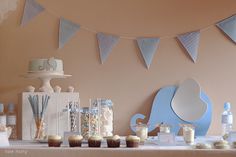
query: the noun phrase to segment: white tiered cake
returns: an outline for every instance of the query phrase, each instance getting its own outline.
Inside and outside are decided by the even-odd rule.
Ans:
[[[50,58],[48,59],[36,59],[30,60],[28,68],[28,72],[29,74],[32,73],[51,73],[55,74],[64,75],[63,66],[63,61],[59,59]]]

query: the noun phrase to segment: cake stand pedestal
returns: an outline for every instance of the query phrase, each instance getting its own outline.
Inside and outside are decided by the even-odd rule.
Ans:
[[[35,79],[36,79],[36,78],[41,80],[41,85],[40,89],[44,91],[42,92],[54,92],[54,91],[52,87],[50,82],[52,79],[61,78],[66,78],[71,76],[73,75],[65,75],[61,74],[49,73],[44,72],[40,73],[31,73],[23,75],[24,78]]]

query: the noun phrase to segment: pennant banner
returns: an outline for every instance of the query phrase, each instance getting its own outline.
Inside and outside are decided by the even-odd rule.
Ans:
[[[236,43],[236,15],[232,16],[216,24],[216,26],[220,29],[231,39],[232,39],[233,42]]]
[[[24,26],[25,25],[32,19],[37,15],[43,11],[44,11],[44,8],[34,0],[26,0],[24,10],[23,17],[21,21],[21,26]]]
[[[152,62],[154,56],[157,50],[159,42],[160,42],[160,38],[144,38],[142,37],[140,38],[123,36],[106,34],[101,32],[97,32],[96,30],[92,30],[84,26],[80,28],[80,25],[66,19],[60,18],[58,46],[59,49],[63,48],[66,43],[74,36],[79,29],[84,29],[84,30],[97,33],[97,37],[99,49],[101,63],[103,64],[106,60],[111,52],[113,48],[118,42],[120,38],[124,38],[132,40],[136,40],[141,53],[146,65],[147,69],[149,69]],[[177,39],[182,45],[192,59],[195,64],[198,56],[198,50],[200,38],[200,30],[199,31],[195,31],[178,35]],[[36,16],[45,10],[45,8],[39,4],[36,0],[25,0],[24,10],[23,15],[21,21],[21,26],[24,26]],[[236,42],[236,15],[234,15],[221,21],[215,24],[218,28],[224,32],[235,44]],[[177,36],[168,37],[160,37],[163,38],[172,38]],[[201,28],[202,32],[205,28]]]
[[[97,34],[97,38],[99,46],[100,55],[101,63],[103,64],[108,57],[111,52],[113,48],[118,42],[120,37],[118,36],[105,34],[101,32],[100,32],[98,33]]]
[[[158,46],[160,39],[158,38],[138,38],[137,41],[139,48],[146,65],[146,66],[148,70],[152,62],[153,58]]]
[[[181,43],[188,53],[193,61],[194,61],[195,64],[196,62],[198,53],[198,49],[200,37],[200,31],[195,31],[193,32],[187,33],[180,35],[177,36],[177,38]]]
[[[80,25],[77,24],[63,18],[60,18],[60,22],[59,35],[59,48],[60,48],[64,47],[65,43],[69,41],[75,34],[80,28]]]

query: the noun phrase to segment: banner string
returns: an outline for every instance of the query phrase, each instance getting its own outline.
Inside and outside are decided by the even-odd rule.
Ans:
[[[92,29],[86,26],[82,25],[79,24],[80,23],[75,22],[73,22],[78,24],[80,25],[80,29],[85,30],[85,31],[95,33],[95,34],[100,32],[111,35],[118,36],[120,37],[118,38],[129,40],[134,40],[138,38],[139,37],[144,37],[142,36],[128,36],[120,35],[113,33],[106,32],[102,31],[98,31],[94,29]],[[168,39],[177,37],[177,36],[185,33],[182,33],[173,35],[161,36],[153,36],[151,37],[156,37],[160,39]],[[200,28],[200,29],[196,29],[196,31],[199,30],[201,32],[202,32],[206,31],[212,27],[216,26],[215,25],[215,23],[213,24],[211,24],[207,26]],[[47,12],[51,15],[55,16],[55,17],[60,19],[62,17],[60,16],[59,16],[50,10],[47,9],[42,5],[44,8],[46,12]],[[219,20],[217,21],[220,21],[226,19],[224,18]],[[191,31],[190,31],[188,32],[193,32]],[[68,19],[67,17],[66,19]]]

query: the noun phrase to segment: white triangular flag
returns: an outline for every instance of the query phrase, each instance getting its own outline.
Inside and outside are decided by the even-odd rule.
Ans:
[[[232,39],[233,42],[236,43],[236,15],[232,16],[228,18],[223,20],[216,24],[216,26],[220,29],[231,39]]]
[[[24,26],[25,25],[32,19],[37,15],[43,11],[44,11],[44,8],[34,0],[26,0],[25,3],[24,11],[23,16],[21,22],[21,26]]]
[[[200,37],[200,31],[193,31],[195,32],[191,32],[183,34],[177,36],[177,38],[181,43],[188,53],[193,61],[194,61],[195,64],[196,62],[198,53],[198,49]]]
[[[158,47],[158,46],[160,39],[158,38],[138,38],[137,41],[139,48],[145,62],[147,68],[149,69],[149,68],[151,64],[155,53]]]
[[[119,39],[119,36],[112,35],[101,33],[103,32],[99,32],[98,34],[97,32],[97,36],[99,47],[100,55],[101,63],[103,64],[108,57],[112,50],[114,46],[118,43]]]
[[[77,24],[63,18],[60,18],[60,22],[59,35],[59,48],[60,48],[64,47],[65,43],[69,41],[69,39],[71,39],[80,28],[80,25]]]

